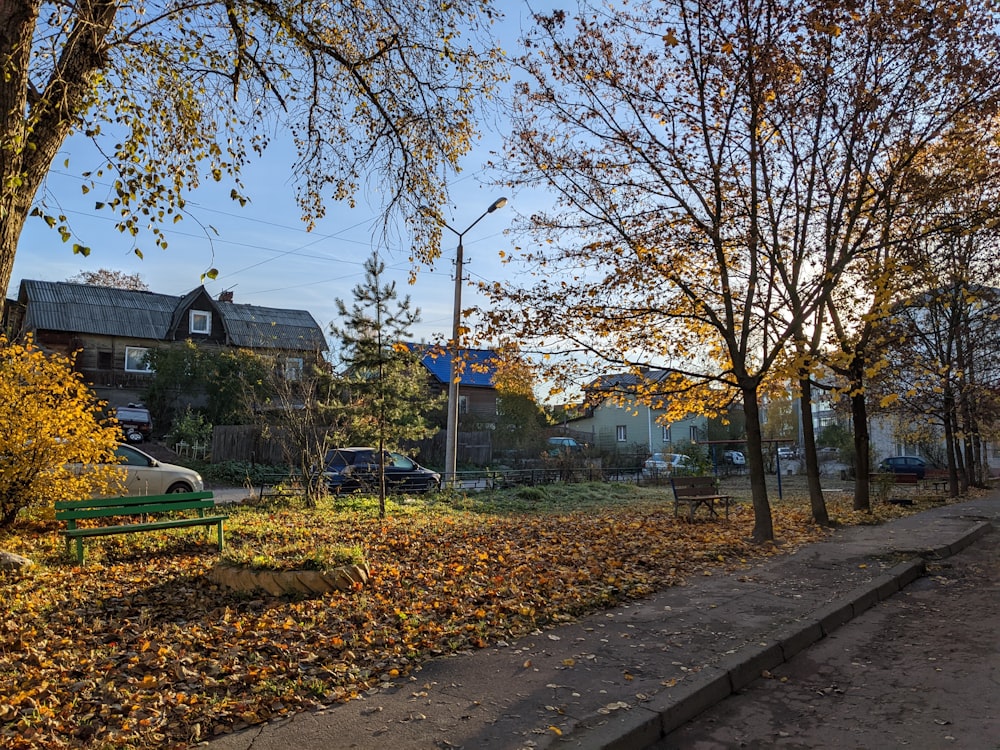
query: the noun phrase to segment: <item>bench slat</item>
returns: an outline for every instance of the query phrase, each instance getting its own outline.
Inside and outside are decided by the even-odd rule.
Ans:
[[[78,500],[62,501],[56,501],[55,506],[56,510],[65,510],[79,508],[94,508],[111,507],[130,508],[137,505],[142,505],[152,502],[181,502],[187,500],[208,500],[214,497],[212,491],[201,491],[188,493],[175,493],[163,495],[105,497]]]
[[[131,506],[127,509],[117,508],[78,509],[57,511],[56,516],[57,520],[81,519],[141,515],[172,512],[186,510],[200,510],[212,509],[216,507],[214,501],[188,501],[177,503],[172,502],[151,503],[139,506]]]
[[[228,516],[212,516],[201,518],[171,519],[146,523],[124,524],[115,526],[81,527],[63,530],[59,533],[71,538],[113,535],[115,534],[204,525],[209,526],[228,519]]]

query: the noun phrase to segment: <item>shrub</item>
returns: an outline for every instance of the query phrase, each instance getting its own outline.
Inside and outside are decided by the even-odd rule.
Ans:
[[[287,466],[254,463],[243,461],[225,461],[206,465],[199,471],[207,482],[235,486],[258,485],[266,478],[271,483],[280,481],[280,477],[287,477],[291,475]]]
[[[190,445],[209,445],[212,438],[212,425],[207,422],[203,414],[192,410],[189,405],[184,413],[173,421],[170,432],[173,442],[184,442]]]
[[[73,367],[73,358],[41,352],[28,340],[24,345],[11,343],[0,335],[0,514],[0,527],[10,525],[20,510],[34,503],[83,498],[98,494],[111,494],[123,491],[120,474],[109,465],[115,462],[114,452],[120,436],[118,425],[101,417],[101,404]]]

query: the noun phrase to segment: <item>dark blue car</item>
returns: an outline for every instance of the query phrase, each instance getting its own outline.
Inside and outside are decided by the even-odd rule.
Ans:
[[[927,468],[927,463],[923,458],[915,456],[894,456],[882,460],[878,466],[878,471],[899,474],[915,474],[919,480],[924,479]]]
[[[323,477],[330,492],[335,493],[364,491],[378,492],[380,458],[377,449],[366,447],[349,447],[329,450],[326,456]],[[439,489],[441,481],[440,474],[424,467],[400,453],[386,451],[380,454],[385,466],[386,490],[393,492],[426,492]]]

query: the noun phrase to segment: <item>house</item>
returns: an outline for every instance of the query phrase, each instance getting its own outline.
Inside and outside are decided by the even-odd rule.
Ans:
[[[202,285],[183,296],[74,283],[23,280],[16,301],[8,300],[5,310],[5,330],[18,339],[30,334],[41,348],[68,355],[76,352],[76,367],[104,401],[115,407],[141,398],[142,391],[154,376],[146,358],[150,348],[188,340],[205,347],[250,349],[272,357],[288,379],[296,379],[306,362],[319,362],[327,348],[324,332],[309,312],[233,303],[231,292],[214,299]]]
[[[498,353],[492,350],[462,348],[458,352],[457,357],[459,384],[459,420],[465,422],[473,419],[478,422],[490,424],[496,421],[499,395],[494,384],[498,363]],[[406,346],[420,356],[420,362],[428,373],[432,395],[447,394],[451,377],[452,353],[445,346],[433,344],[411,344]]]
[[[659,371],[649,371],[641,375],[629,372],[602,376],[584,386],[584,404],[578,416],[567,417],[565,426],[572,429],[574,435],[590,433],[590,441],[598,450],[611,451],[676,452],[675,448],[681,443],[706,441],[708,434],[708,418],[700,415],[692,415],[670,424],[664,421],[665,410],[655,408],[639,403],[635,397],[641,380],[654,382],[665,374]]]

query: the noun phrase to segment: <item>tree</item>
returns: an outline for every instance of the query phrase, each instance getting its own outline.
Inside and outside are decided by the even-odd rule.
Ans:
[[[268,401],[273,395],[275,366],[253,351],[245,349],[216,350],[197,345],[189,339],[173,345],[152,348],[148,353],[150,367],[157,374],[144,391],[145,402],[158,422],[166,423],[182,413],[189,406],[195,405],[212,425],[244,424],[253,421],[255,409]]]
[[[120,271],[102,268],[95,271],[86,271],[82,270],[76,275],[68,279],[69,282],[137,291],[149,291],[149,287],[138,272],[130,274]]]
[[[327,368],[311,365],[300,370],[292,371],[271,367],[260,382],[266,383],[267,399],[257,403],[253,418],[262,428],[262,437],[278,439],[287,464],[304,479],[305,499],[307,507],[315,507],[316,502],[327,493],[322,474],[316,468],[323,466],[326,452],[332,445],[336,445],[345,435],[343,410],[339,408],[339,381]],[[255,395],[260,396],[263,389],[258,389]]]
[[[759,397],[769,380],[797,377],[816,355],[788,356],[823,316],[830,296],[852,263],[883,240],[899,194],[892,188],[913,160],[958,112],[995,106],[999,79],[991,66],[973,61],[991,59],[998,47],[989,10],[976,20],[974,9],[872,0],[851,5],[825,0],[802,4],[767,0],[649,0],[606,11],[584,3],[572,31],[564,12],[536,17],[519,98],[515,131],[507,158],[514,182],[553,189],[559,199],[553,211],[534,213],[526,229],[540,241],[519,257],[537,277],[530,285],[495,285],[489,290],[503,309],[492,317],[493,331],[515,331],[576,367],[583,356],[591,363],[626,365],[638,376],[651,367],[671,374],[646,386],[646,401],[716,415],[735,394],[743,401],[757,542],[773,539],[762,452]]]
[[[501,347],[495,362],[494,386],[499,396],[495,420],[493,448],[497,450],[504,451],[521,449],[535,456],[541,451],[544,445],[547,422],[545,413],[538,404],[534,394],[535,379],[534,370],[513,343]]]
[[[371,179],[384,199],[385,220],[398,208],[415,222],[420,259],[431,260],[439,253],[440,227],[419,215],[418,205],[439,206],[445,198],[445,179],[473,143],[476,106],[492,97],[501,53],[483,41],[496,14],[487,0],[461,0],[444,4],[294,0],[288,2],[211,0],[195,3],[105,0],[69,4],[38,0],[6,0],[0,10],[0,290],[8,287],[19,236],[30,214],[48,223],[77,254],[90,254],[85,238],[76,237],[69,219],[45,206],[39,192],[54,158],[71,134],[93,140],[103,158],[93,170],[83,165],[84,192],[96,194],[95,207],[116,216],[118,230],[133,237],[148,229],[156,246],[167,247],[163,227],[184,217],[186,195],[204,180],[231,180],[233,200],[246,202],[240,169],[269,146],[273,132],[288,132],[296,149],[297,198],[308,225],[323,215],[326,198],[353,201]]]
[[[345,371],[343,378],[345,423],[349,439],[360,445],[375,445],[380,456],[387,450],[397,450],[405,444],[431,437],[438,429],[427,424],[426,415],[439,407],[443,399],[431,397],[429,380],[424,376],[418,352],[407,345],[411,327],[419,321],[419,309],[411,309],[409,296],[398,299],[395,282],[381,283],[385,267],[376,254],[365,261],[365,281],[353,288],[354,301],[350,310],[342,299],[335,300],[343,323],[339,327],[331,324],[331,334],[340,340]],[[380,471],[379,492],[380,517],[385,515],[385,486],[384,471]]]
[[[116,424],[101,418],[101,405],[73,368],[73,359],[54,354],[47,354],[34,347],[30,340],[22,344],[13,344],[0,336],[0,455],[4,456],[0,470],[0,527],[10,526],[21,509],[37,504],[84,498],[96,494],[111,494],[122,491],[120,478],[111,466],[115,461],[115,449],[120,438],[120,430]]]

